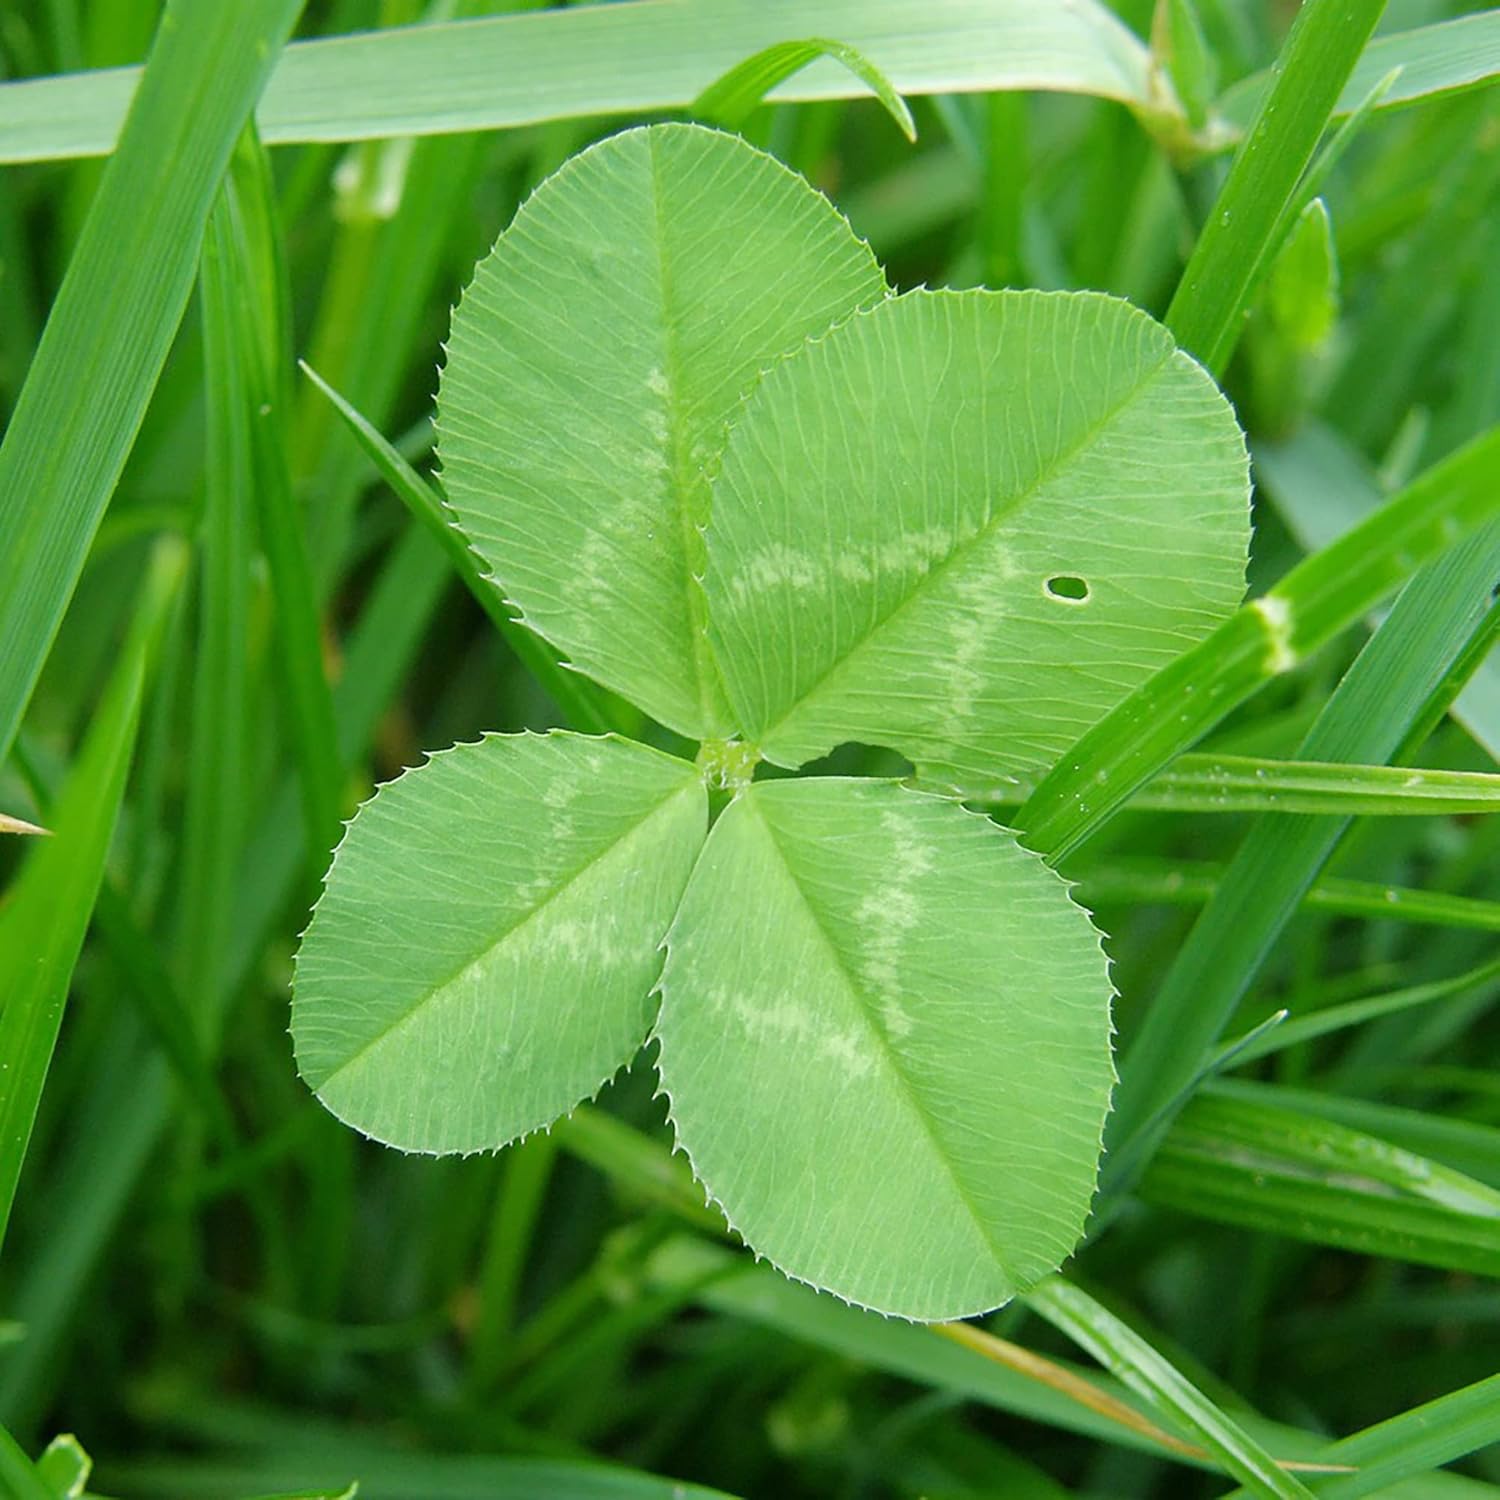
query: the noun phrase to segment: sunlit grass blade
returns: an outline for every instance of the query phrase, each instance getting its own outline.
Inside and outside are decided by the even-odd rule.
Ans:
[[[593,114],[612,115],[683,108],[741,59],[776,43],[813,36],[834,37],[868,57],[902,95],[1022,88],[1088,93],[1139,105],[1149,101],[1148,50],[1100,3],[1078,0],[1064,8],[1045,0],[999,9],[979,1],[937,9],[921,0],[806,0],[786,13],[747,2],[722,8],[708,27],[699,15],[652,4],[626,4],[379,31],[299,44],[288,51],[257,114],[266,144],[350,140],[501,128]],[[100,74],[3,86],[0,100],[0,162],[102,154],[112,146],[136,70],[120,69]],[[827,59],[782,85],[777,100],[865,97],[867,85]]]
[[[1350,1128],[1264,1102],[1253,1086],[1218,1083],[1205,1086],[1178,1119],[1138,1185],[1146,1201],[1217,1222],[1385,1258],[1500,1277],[1500,1192],[1462,1173]]]
[[[570,726],[589,733],[629,730],[611,702],[587,680],[562,666],[556,653],[530,630],[520,624],[495,583],[484,574],[480,560],[457,529],[436,486],[421,476],[383,436],[304,361],[300,368],[332,404],[389,487],[440,546],[455,572],[498,629],[516,657],[565,712]]]
[[[1057,861],[1095,830],[1149,778],[1272,679],[1292,669],[1367,612],[1422,565],[1500,511],[1500,428],[1496,428],[1429,470],[1357,527],[1297,566],[1265,595],[1250,602],[1204,641],[1157,673],[1076,743],[1021,807],[1016,823],[1031,845]]]
[[[1271,91],[1262,102],[1208,216],[1164,320],[1178,342],[1216,374],[1222,371],[1240,335],[1242,320],[1258,274],[1276,248],[1273,238],[1348,79],[1384,8],[1384,0],[1356,0],[1336,4],[1315,0],[1300,10],[1276,63]]]
[[[0,813],[0,833],[20,835],[46,835],[48,830],[40,826],[11,815]]]
[[[1396,68],[1400,71],[1391,89],[1380,99],[1378,107],[1387,108],[1480,85],[1500,74],[1500,14],[1492,9],[1378,37],[1369,43],[1349,77],[1334,108],[1334,115],[1347,115],[1357,110],[1380,80]],[[1270,85],[1268,74],[1261,73],[1237,83],[1223,95],[1217,106],[1231,124],[1247,124]]]
[[[1156,1413],[1193,1435],[1225,1471],[1249,1485],[1256,1494],[1279,1497],[1283,1500],[1312,1500],[1310,1490],[1282,1469],[1252,1436],[1204,1395],[1140,1335],[1072,1283],[1054,1275],[1025,1295],[1026,1304],[1103,1364],[1116,1378],[1143,1398]]]
[[[192,286],[203,225],[231,148],[301,7],[300,0],[250,0],[234,7],[174,5],[140,82],[120,144],[103,177],[0,448],[0,761],[7,752],[147,406]]]
[[[1347,820],[1274,815],[1261,818],[1245,840],[1158,989],[1141,1030],[1126,1051],[1111,1129],[1112,1154],[1104,1172],[1108,1191],[1119,1191],[1139,1168],[1164,1126],[1162,1107],[1198,1068],[1308,887],[1315,880],[1347,827]],[[1449,670],[1484,624],[1495,573],[1496,528],[1490,527],[1455,548],[1412,581],[1336,689],[1299,748],[1312,759],[1387,760],[1397,752],[1416,724],[1427,724],[1434,694],[1446,705],[1456,687]]]
[[[772,89],[820,57],[828,57],[842,65],[874,94],[910,143],[917,139],[917,130],[908,106],[884,74],[863,53],[843,43],[821,38],[776,43],[739,62],[701,92],[691,103],[689,114],[737,130]]]
[[[162,543],[146,580],[134,626],[54,813],[55,837],[38,843],[0,910],[0,1064],[5,1079],[0,1098],[0,1243],[4,1236],[42,1091],[50,1065],[75,965],[86,934],[127,779],[151,659],[185,564],[180,543]]]

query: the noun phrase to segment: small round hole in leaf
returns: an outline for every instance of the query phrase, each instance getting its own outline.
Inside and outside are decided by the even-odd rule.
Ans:
[[[1054,575],[1046,580],[1045,589],[1050,597],[1066,602],[1075,603],[1083,603],[1090,597],[1090,590],[1087,580],[1075,575]]]

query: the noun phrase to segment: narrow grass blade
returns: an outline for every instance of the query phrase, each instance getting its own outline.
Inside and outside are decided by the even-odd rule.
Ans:
[[[46,835],[48,830],[40,826],[10,815],[0,813],[0,833],[23,835]]]
[[[1163,1104],[1176,1097],[1217,1038],[1306,889],[1314,882],[1348,825],[1342,820],[1274,816],[1262,818],[1250,833],[1174,961],[1126,1057],[1111,1124],[1113,1153],[1104,1173],[1109,1191],[1118,1191],[1139,1168],[1164,1126]],[[1499,532],[1493,526],[1453,550],[1411,582],[1327,703],[1300,748],[1311,758],[1388,759],[1425,716],[1434,693],[1452,694],[1449,670],[1477,628],[1482,629],[1494,579]]]
[[[1281,1468],[1275,1459],[1231,1418],[1209,1400],[1143,1338],[1074,1285],[1054,1275],[1025,1295],[1026,1304],[1103,1364],[1116,1378],[1146,1400],[1152,1410],[1194,1435],[1226,1472],[1240,1479],[1256,1494],[1288,1500],[1312,1500],[1311,1491]]]
[[[1273,71],[1274,83],[1258,110],[1196,244],[1164,321],[1179,343],[1216,374],[1222,372],[1237,341],[1256,277],[1275,249],[1273,235],[1296,191],[1341,93],[1384,8],[1385,0],[1313,0],[1300,10]]]
[[[720,0],[711,27],[696,13],[651,3],[628,3],[379,31],[299,44],[287,51],[258,114],[266,143],[354,140],[503,128],[549,120],[683,108],[740,60],[772,45],[813,35],[834,37],[868,57],[903,96],[1021,88],[1086,93],[1141,106],[1150,98],[1147,48],[1096,0],[1077,0],[1065,7],[1036,0],[806,0],[787,11],[752,0]],[[0,95],[0,162],[108,153],[137,75],[131,68],[3,86]],[[777,89],[777,100],[861,97],[867,86],[827,58]]]
[[[1380,99],[1378,107],[1387,108],[1479,86],[1500,74],[1500,12],[1489,10],[1378,37],[1366,47],[1333,108],[1335,116],[1354,113],[1381,79],[1393,70],[1400,69],[1392,88]],[[1269,73],[1260,73],[1235,84],[1221,98],[1217,107],[1231,125],[1247,124],[1272,85]]]
[[[1032,845],[1058,860],[1106,821],[1143,783],[1268,682],[1293,668],[1361,617],[1420,566],[1500,511],[1500,428],[1496,428],[1431,469],[1368,518],[1327,547],[1299,564],[1265,595],[1249,603],[1200,644],[1156,674],[1075,744],[1021,808],[1016,823]]]
[[[1307,1117],[1329,1120],[1367,1136],[1375,1137],[1421,1157],[1427,1157],[1500,1191],[1500,1128],[1436,1111],[1413,1109],[1338,1093],[1234,1080],[1233,1087],[1242,1097],[1261,1098]],[[1395,1078],[1384,1081],[1400,1085],[1411,1080],[1416,1070],[1403,1068]],[[1346,1081],[1335,1072],[1338,1087]]]
[[[764,49],[741,61],[701,92],[689,107],[690,115],[737,130],[772,89],[820,57],[828,57],[842,65],[874,94],[909,142],[916,142],[917,131],[908,106],[884,74],[860,51],[843,43],[820,38],[810,38],[804,41],[786,41]]]
[[[4,1234],[62,1018],[73,970],[90,920],[128,774],[150,662],[185,563],[182,547],[163,542],[153,563],[130,636],[55,811],[56,836],[37,845],[0,911],[0,1049],[0,1066],[5,1082],[0,1098],[0,1243]]]
[[[1379,1257],[1500,1277],[1500,1192],[1466,1175],[1376,1138],[1331,1122],[1266,1103],[1245,1085],[1207,1084],[1179,1118],[1139,1184],[1144,1200],[1209,1220]]]
[[[99,887],[93,920],[147,1027],[172,1065],[187,1098],[193,1101],[222,1144],[228,1144],[236,1135],[232,1118],[194,1029],[192,1015],[150,936],[141,927],[113,877],[106,872]],[[39,805],[51,809],[55,788],[47,784],[18,752],[16,757]],[[137,819],[140,815],[138,797],[133,804]]]
[[[1429,1472],[1500,1440],[1500,1374],[1451,1392],[1327,1446],[1319,1456],[1329,1462],[1351,1466],[1356,1472],[1332,1479],[1318,1487],[1319,1500],[1350,1500],[1387,1491],[1404,1480]]]
[[[10,1304],[28,1335],[0,1366],[0,1412],[15,1425],[26,1426],[40,1415],[61,1375],[68,1334],[84,1288],[131,1199],[170,1117],[172,1079],[163,1060],[139,1049],[135,1033],[129,1029],[113,1070],[94,1082],[88,1103],[55,1166],[53,1201],[68,1206],[46,1222],[47,1257],[30,1265],[16,1286]],[[444,560],[425,534],[413,528],[393,550],[347,643],[344,674],[336,692],[341,752],[349,762],[365,754],[376,724],[410,667],[415,648],[438,602],[447,573]],[[225,956],[224,991],[233,992],[260,954],[272,919],[284,910],[301,865],[296,787],[289,781],[273,794],[258,837],[247,853],[232,944]]]
[[[234,887],[248,825],[252,674],[251,623],[254,554],[253,515],[257,485],[251,438],[253,413],[250,372],[240,336],[244,290],[232,272],[236,246],[229,204],[221,197],[209,218],[202,256],[201,298],[206,416],[206,458],[199,556],[197,644],[194,665],[175,947],[179,985],[193,1000],[198,1026],[206,1027],[219,993],[223,955],[233,923]]]
[[[1337,915],[1500,933],[1500,903],[1421,889],[1324,876],[1309,887],[1302,897],[1301,907]],[[1212,899],[1222,879],[1224,867],[1202,862],[1163,861],[1146,858],[1114,860],[1084,867],[1074,872],[1088,905],[1121,901],[1176,905],[1201,905]]]
[[[481,562],[457,529],[435,484],[423,479],[381,433],[304,361],[300,368],[334,406],[348,428],[394,493],[441,547],[452,568],[498,629],[515,655],[564,712],[571,726],[585,733],[628,732],[608,700],[586,679],[566,669],[550,647],[517,621],[496,584],[482,572]]]
[[[1180,1456],[1212,1464],[1215,1458],[1208,1449],[1184,1440],[1141,1415],[1134,1408],[1061,1363],[998,1337],[971,1323],[935,1324],[932,1331],[1005,1367],[1067,1396],[1082,1406]],[[1287,1472],[1329,1472],[1335,1465],[1276,1459],[1277,1466]]]
[[[301,508],[293,493],[287,457],[287,413],[290,402],[291,336],[280,227],[269,161],[251,127],[240,140],[210,225],[215,253],[204,262],[204,278],[222,280],[222,286],[204,285],[204,305],[218,310],[227,325],[217,334],[222,356],[239,364],[238,396],[246,402],[247,459],[260,540],[266,558],[274,604],[274,623],[287,715],[297,756],[308,847],[318,871],[339,837],[343,782],[331,693],[323,663],[322,629]]]
[[[1310,422],[1284,443],[1255,445],[1253,459],[1263,495],[1267,493],[1301,545],[1310,552],[1325,546],[1374,510],[1382,500],[1379,488],[1363,459],[1345,438],[1324,423]],[[1500,659],[1492,655],[1474,666],[1462,690],[1451,705],[1451,715],[1500,760]],[[1476,404],[1480,428],[1491,404],[1483,397]],[[1500,295],[1496,295],[1494,323],[1500,331]],[[1465,371],[1471,370],[1471,360],[1462,360]],[[1500,248],[1499,231],[1494,242]]]
[[[83,1500],[86,1485],[92,1469],[92,1460],[74,1435],[64,1433],[51,1441],[36,1464],[37,1472],[52,1491],[57,1500]]]
[[[56,1500],[56,1494],[50,1485],[45,1483],[33,1464],[8,1430],[0,1426],[0,1483],[11,1500]]]
[[[1198,811],[1276,812],[1362,816],[1487,813],[1500,810],[1500,775],[1384,766],[1275,761],[1232,755],[1184,756],[1146,786],[1131,802],[1134,808]]]
[[[1206,813],[1278,812],[1354,816],[1401,816],[1481,814],[1500,810],[1500,774],[1286,760],[1241,755],[1188,752],[1148,782],[1130,799],[1131,810]],[[1022,800],[1018,794],[970,799],[986,805]],[[1491,641],[1481,636],[1480,645],[1487,648]]]
[[[1500,979],[1500,959],[1447,979],[1337,1004],[1285,1022],[1267,1034],[1244,1038],[1235,1044],[1231,1065],[1236,1067],[1286,1049],[1381,1017],[1433,1003],[1491,985]]]
[[[147,406],[192,286],[203,224],[233,144],[299,11],[301,0],[248,0],[235,6],[173,5],[133,101],[117,153],[106,168],[0,449],[0,760],[7,752]]]

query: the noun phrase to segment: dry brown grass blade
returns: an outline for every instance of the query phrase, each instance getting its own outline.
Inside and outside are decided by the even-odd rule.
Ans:
[[[50,834],[50,830],[4,813],[0,811],[0,833],[7,833],[21,835],[46,836]]]
[[[932,1324],[933,1331],[997,1363],[1053,1389],[1102,1416],[1183,1457],[1208,1461],[1207,1451],[1164,1430],[1132,1408],[1065,1367],[1035,1353],[967,1323]],[[1290,1472],[1325,1473],[1346,1473],[1355,1471],[1347,1466],[1277,1459],[1278,1466]]]

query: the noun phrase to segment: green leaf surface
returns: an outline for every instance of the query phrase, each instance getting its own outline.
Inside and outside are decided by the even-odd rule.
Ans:
[[[850,321],[765,377],[733,428],[714,490],[707,581],[711,630],[731,702],[747,735],[772,762],[795,767],[849,740],[886,745],[910,757],[926,779],[969,788],[1045,771],[1069,744],[1148,677],[1207,634],[1240,601],[1248,529],[1246,461],[1241,436],[1223,396],[1148,316],[1101,294],[919,293],[904,295]]]
[[[1034,844],[1058,860],[1103,824],[1136,789],[1268,682],[1291,670],[1376,605],[1420,567],[1478,529],[1500,510],[1500,427],[1495,427],[1432,467],[1336,541],[1297,565],[1264,596],[1250,601],[1203,641],[1145,682],[1073,746],[1064,760],[1041,782],[1021,810],[1017,822]]]
[[[439,446],[448,501],[469,539],[528,623],[585,671],[689,738],[727,735],[733,727],[705,635],[702,530],[708,519],[708,472],[718,461],[725,426],[760,371],[854,310],[886,295],[880,269],[831,206],[796,175],[734,137],[694,126],[672,125],[626,132],[578,156],[530,199],[483,263],[455,313],[439,400]]]
[[[331,1112],[373,1137],[408,1150],[451,1152],[494,1148],[547,1124],[595,1091],[637,1051],[649,1028],[661,943],[703,837],[706,797],[691,765],[626,742],[561,734],[494,737],[440,754],[382,789],[357,815],[338,851],[298,959],[292,1025],[301,1074]]]
[[[1092,1196],[1101,1127],[1113,1076],[1109,1052],[1109,981],[1096,930],[1059,881],[1004,830],[947,802],[880,781],[818,779],[760,782],[740,795],[714,826],[669,934],[658,1024],[659,1066],[678,1138],[708,1191],[756,1250],[795,1277],[882,1312],[923,1320],[953,1318],[997,1305],[1056,1266],[1076,1243]]]
[[[711,26],[696,9],[644,1],[399,28],[300,43],[287,50],[257,117],[266,143],[348,140],[493,129],[582,116],[683,108],[741,59],[768,46],[813,35],[835,37],[866,55],[904,95],[1026,88],[1087,93],[1138,104],[1147,101],[1149,57],[1145,46],[1098,0],[902,0],[804,0],[792,7],[767,6],[763,0],[716,0]],[[110,150],[140,70],[123,68],[0,86],[0,162],[102,154]],[[778,100],[864,97],[866,86],[837,64],[827,60],[808,68],[775,92]]]
[[[76,585],[88,548],[125,462],[191,291],[203,227],[229,152],[301,7],[300,0],[246,0],[232,7],[173,4],[166,14],[116,155],[107,166],[0,447],[0,760],[7,753],[48,650]]]

